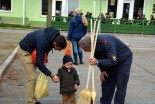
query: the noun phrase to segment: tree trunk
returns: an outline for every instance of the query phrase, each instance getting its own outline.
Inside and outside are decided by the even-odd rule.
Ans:
[[[46,27],[51,27],[51,21],[52,9],[52,0],[48,0],[48,12],[47,16]]]

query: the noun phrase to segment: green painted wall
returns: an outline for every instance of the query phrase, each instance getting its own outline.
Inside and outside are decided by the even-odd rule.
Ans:
[[[80,8],[82,8],[84,16],[85,14],[86,16],[87,11],[91,12],[93,17],[96,18],[97,18],[100,12],[100,0],[96,0],[96,8],[94,13],[94,6],[93,1],[95,0],[81,0],[80,3]],[[105,9],[106,11],[106,0],[102,0],[102,10],[101,10],[103,13],[104,15],[106,13]]]
[[[41,15],[41,6],[42,0],[26,0],[26,24],[28,24],[36,26],[43,26],[43,28],[46,24],[46,17]],[[12,9],[11,11],[3,12],[5,11],[0,11],[0,17],[2,17],[3,21],[7,23],[17,23],[22,24],[23,14],[23,0],[12,0]],[[87,11],[92,12],[93,17],[96,18],[97,18],[100,12],[100,0],[96,0],[96,8],[94,13],[94,8],[93,1],[95,0],[80,0],[80,8],[82,8],[83,12],[84,16],[85,15]],[[146,5],[146,10],[145,14],[147,19],[149,20],[152,13],[153,4],[155,4],[155,0],[147,0]],[[107,11],[106,10],[106,0],[102,0],[102,12],[104,15]]]
[[[26,16],[30,18],[28,19],[31,21],[45,21],[46,19],[46,17],[41,15],[41,0],[27,0],[26,3],[27,1],[26,6]]]
[[[155,4],[155,0],[147,0],[146,5],[145,15],[148,21],[149,19],[150,21],[150,15],[152,15],[153,4]],[[155,14],[153,14],[154,15],[155,17]]]
[[[22,0],[12,0],[12,4],[13,2],[12,6],[12,10],[10,11],[2,11],[0,12],[0,16],[13,17],[22,17]]]
[[[38,26],[41,27],[39,26],[45,27],[46,25],[46,17],[41,15],[41,9],[42,5],[41,7],[42,3],[41,5],[42,1],[40,0],[27,0],[26,3],[26,17],[30,18],[29,19],[29,21],[27,21],[27,23],[33,26]]]
[[[8,22],[17,23],[22,23],[22,0],[12,0],[12,6],[11,11],[1,11],[0,14],[1,18],[2,16],[3,22],[10,23]]]
[[[41,15],[41,0],[26,0],[26,15],[25,13],[26,18],[25,21],[26,19],[26,24],[31,24],[33,25],[34,23],[34,26],[45,26],[46,17]],[[12,0],[12,10],[10,11],[0,11],[0,16],[3,20],[3,22],[8,23],[17,23],[22,24],[23,20],[23,0]]]

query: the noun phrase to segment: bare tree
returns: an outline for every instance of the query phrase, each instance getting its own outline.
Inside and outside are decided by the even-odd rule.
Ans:
[[[46,27],[51,27],[51,21],[52,9],[52,0],[48,0],[48,12],[47,16]]]

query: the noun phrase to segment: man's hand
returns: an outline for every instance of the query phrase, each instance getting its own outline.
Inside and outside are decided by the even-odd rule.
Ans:
[[[102,71],[104,72],[101,72],[100,77],[100,81],[102,81],[100,82],[105,81],[105,77],[108,77],[108,75],[106,71]]]
[[[51,76],[50,76],[53,82],[58,83],[59,81],[59,80],[58,76],[52,74]]]
[[[97,65],[97,59],[93,57],[89,59],[89,64],[92,65]]]

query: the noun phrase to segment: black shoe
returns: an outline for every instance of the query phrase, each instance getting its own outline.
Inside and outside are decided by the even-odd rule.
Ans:
[[[76,62],[72,63],[75,65],[78,65],[78,63]]]
[[[41,103],[37,101],[35,104],[41,104]]]
[[[84,64],[84,62],[80,62],[79,64]]]

